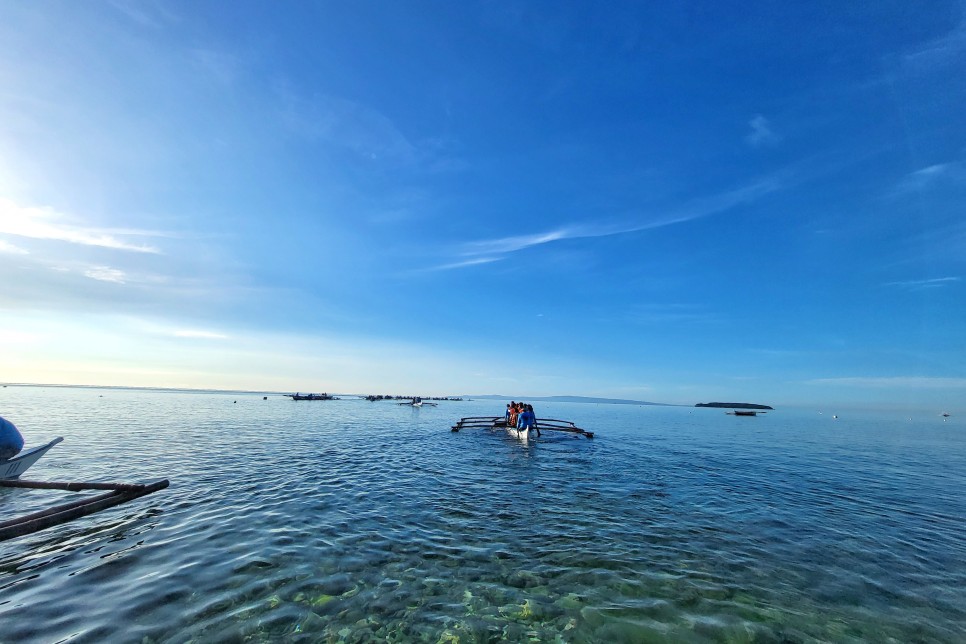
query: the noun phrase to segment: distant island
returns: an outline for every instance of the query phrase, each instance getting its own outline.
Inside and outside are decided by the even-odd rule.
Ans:
[[[406,395],[395,395],[390,394],[386,395],[370,395],[360,396],[366,400],[372,402],[383,400],[413,400],[420,397],[422,400],[445,401],[462,401],[462,397],[435,397]]]
[[[773,407],[765,405],[749,403],[733,403],[712,402],[708,403],[699,403],[694,406],[697,407],[728,408],[737,409],[754,409],[773,410]]]

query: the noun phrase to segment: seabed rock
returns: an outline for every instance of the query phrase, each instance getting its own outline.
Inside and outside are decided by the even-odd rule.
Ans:
[[[529,571],[515,571],[508,576],[506,583],[510,586],[518,588],[532,588],[544,585],[543,580],[537,575]]]
[[[436,644],[460,644],[460,639],[459,635],[447,629],[442,632],[439,637]]]
[[[569,611],[579,611],[585,604],[584,598],[572,592],[559,599],[556,603],[562,608]]]
[[[326,626],[326,621],[312,611],[308,611],[296,627],[296,632],[301,633],[320,633],[324,631]]]

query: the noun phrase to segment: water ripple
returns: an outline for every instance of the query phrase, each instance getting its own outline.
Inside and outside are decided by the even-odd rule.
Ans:
[[[703,410],[551,404],[543,411],[598,431],[597,439],[551,435],[525,446],[496,430],[447,431],[457,417],[493,413],[491,403],[446,403],[421,410],[364,401],[305,403],[236,394],[6,388],[3,408],[35,443],[58,434],[68,438],[34,468],[33,479],[138,481],[168,476],[172,487],[125,506],[2,545],[0,552],[0,609],[7,641],[305,641],[309,642],[672,641],[963,641],[966,637],[965,443],[962,428],[862,418],[829,427],[804,414],[778,413],[749,421]],[[0,489],[0,505],[10,516],[62,502],[69,494]]]

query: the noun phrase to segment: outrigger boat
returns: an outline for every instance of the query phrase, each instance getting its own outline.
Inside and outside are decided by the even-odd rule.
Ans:
[[[26,450],[14,457],[6,460],[0,460],[0,479],[16,479],[35,463],[50,449],[57,444],[63,441],[63,437],[57,437],[45,445],[32,448]]]
[[[528,443],[530,438],[530,433],[531,429],[524,429],[516,428],[504,421],[503,425],[506,430],[507,434],[523,443]]]
[[[107,490],[102,494],[90,496],[19,517],[0,522],[0,541],[26,535],[115,506],[168,487],[170,481],[162,479],[146,484],[101,483],[93,482],[52,482],[20,480],[19,477],[51,448],[62,441],[63,437],[58,437],[44,445],[29,449],[10,459],[0,461],[0,488],[54,489],[71,491],[92,490]]]
[[[501,417],[469,417],[460,419],[451,429],[454,433],[464,429],[505,429],[508,434],[523,441],[529,441],[529,432],[525,430],[519,430],[511,426],[507,426],[506,418]],[[594,433],[575,426],[574,422],[554,419],[537,418],[536,426],[540,432],[551,431],[558,431],[582,435],[589,439],[594,438]]]

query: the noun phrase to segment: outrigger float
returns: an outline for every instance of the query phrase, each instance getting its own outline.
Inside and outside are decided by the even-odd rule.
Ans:
[[[26,450],[13,458],[0,461],[0,488],[54,489],[71,491],[92,490],[108,490],[103,494],[91,496],[12,519],[0,522],[0,541],[28,535],[129,501],[168,487],[169,482],[166,478],[145,484],[104,483],[92,482],[51,482],[19,480],[20,476],[52,447],[64,440],[59,436],[45,445]]]
[[[523,441],[529,441],[528,431],[507,426],[506,418],[500,417],[467,417],[461,419],[451,428],[451,432],[457,432],[463,429],[505,429],[510,435]],[[539,429],[541,433],[545,431],[558,431],[578,434],[590,439],[594,438],[594,433],[575,426],[574,422],[554,419],[537,418],[535,429]]]

